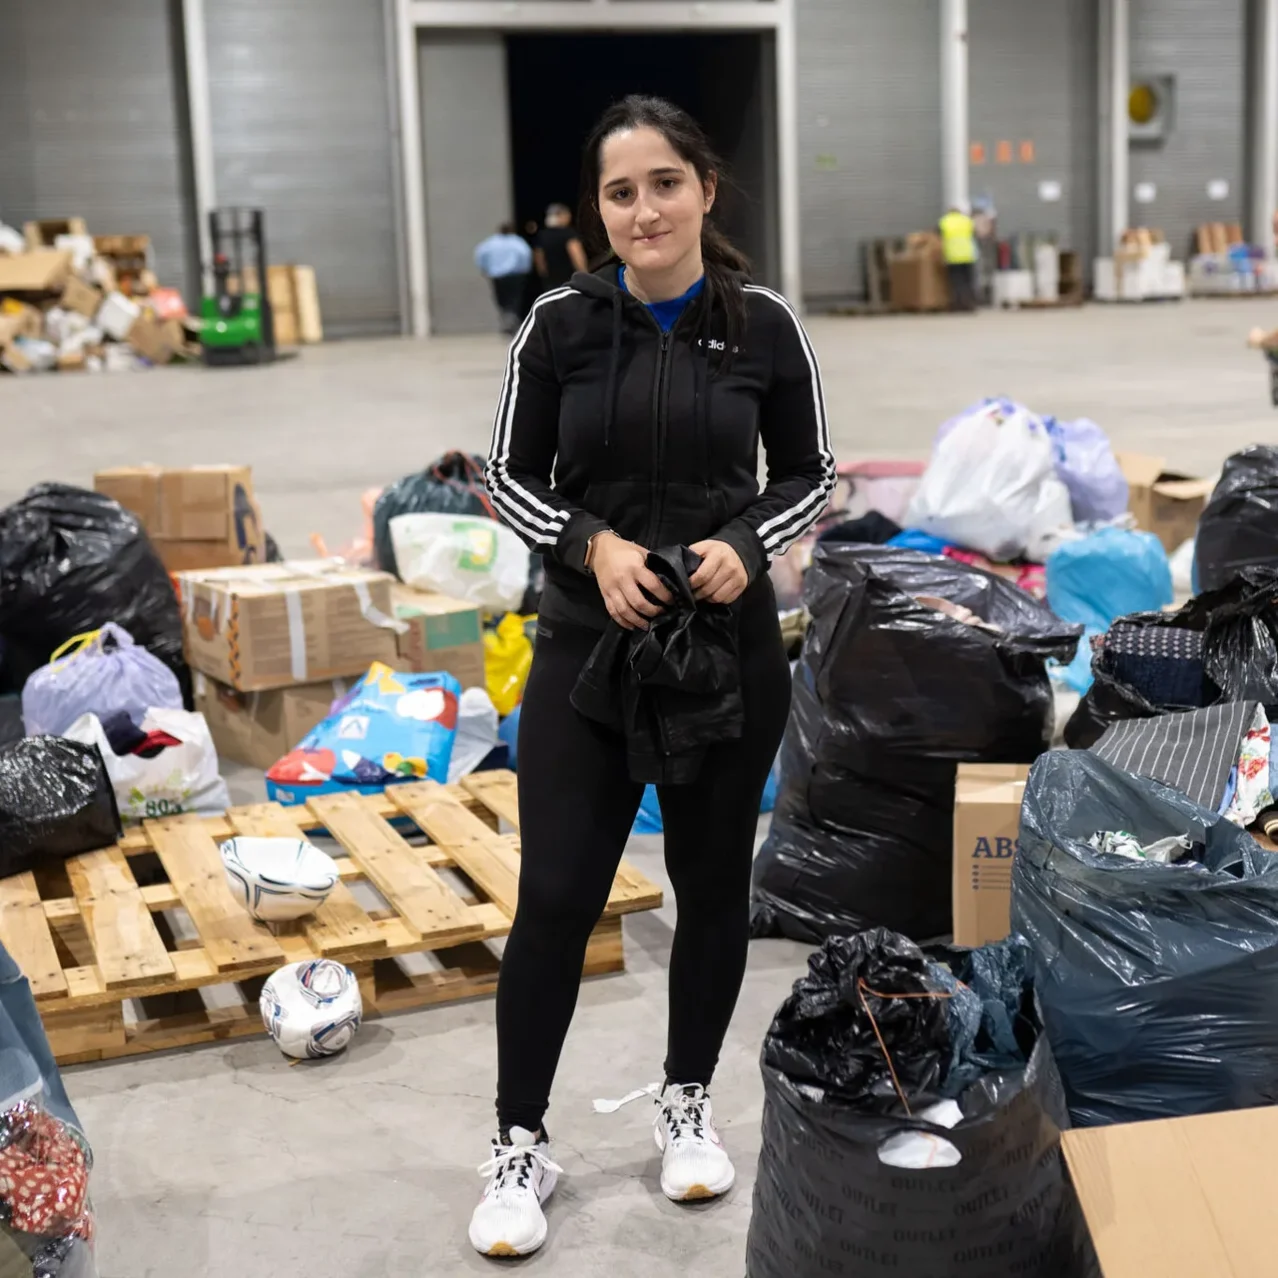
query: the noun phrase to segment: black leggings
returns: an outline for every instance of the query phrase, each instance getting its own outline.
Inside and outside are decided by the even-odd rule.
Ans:
[[[641,799],[642,787],[629,778],[624,739],[576,713],[568,699],[599,634],[589,630],[546,621],[540,628],[520,716],[518,766],[522,856],[517,913],[505,948],[497,996],[499,1125],[538,1131],[549,1102],[550,1089],[577,998],[587,941],[601,914]],[[673,1082],[709,1085],[738,996],[746,964],[751,866],[761,795],[783,733],[790,701],[790,677],[770,590],[762,590],[743,607],[741,633],[745,735],[710,750],[695,784],[658,788],[665,832],[665,858],[678,909],[669,973],[669,1024],[665,1073]]]

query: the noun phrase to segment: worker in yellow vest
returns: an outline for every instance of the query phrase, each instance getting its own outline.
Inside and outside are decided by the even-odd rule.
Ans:
[[[966,211],[955,205],[940,219],[939,226],[950,289],[951,309],[971,313],[977,306],[975,277],[977,254],[975,230],[973,220]]]

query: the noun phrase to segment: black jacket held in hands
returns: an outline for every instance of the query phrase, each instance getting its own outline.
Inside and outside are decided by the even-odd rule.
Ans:
[[[768,558],[783,553],[820,515],[836,480],[818,368],[812,346],[790,303],[772,291],[746,283],[747,320],[732,352],[726,352],[726,314],[703,294],[691,303],[672,331],[664,334],[646,307],[618,286],[615,263],[541,296],[511,345],[485,478],[495,505],[510,527],[545,558],[547,580],[540,611],[545,618],[603,629],[609,619],[604,602],[584,563],[589,538],[608,528],[648,549],[718,538],[736,549],[753,584],[765,575]],[[758,443],[766,452],[767,485],[758,491]]]
[[[610,621],[574,687],[570,702],[580,713],[626,735],[629,775],[643,784],[688,784],[695,780],[708,746],[742,737],[744,722],[738,651],[736,610],[730,606],[697,602],[690,581],[702,559],[685,546],[676,546],[648,553],[647,565],[672,595],[672,600],[645,630],[627,630]]]

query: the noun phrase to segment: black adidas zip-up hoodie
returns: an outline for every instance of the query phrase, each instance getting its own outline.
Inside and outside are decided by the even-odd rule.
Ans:
[[[584,561],[590,537],[608,529],[648,549],[715,538],[734,546],[751,578],[747,596],[764,589],[768,558],[782,553],[820,517],[835,482],[835,471],[816,356],[797,315],[784,297],[746,283],[747,323],[729,360],[725,348],[726,316],[702,294],[689,305],[672,331],[665,334],[645,306],[618,286],[615,263],[541,296],[511,344],[486,474],[491,498],[508,525],[545,558],[546,582],[539,613],[547,619],[604,629],[609,619],[602,596]],[[766,453],[767,483],[761,493],[757,479],[759,442]]]

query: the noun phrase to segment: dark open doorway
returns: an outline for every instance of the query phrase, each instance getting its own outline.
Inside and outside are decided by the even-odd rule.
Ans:
[[[563,34],[506,36],[514,203],[520,223],[541,219],[550,202],[577,203],[581,145],[598,115],[613,101],[633,92],[661,95],[687,109],[702,123],[719,153],[725,158],[739,191],[725,192],[719,223],[753,261],[758,282],[779,286],[779,258],[773,38],[770,33],[714,34]]]

